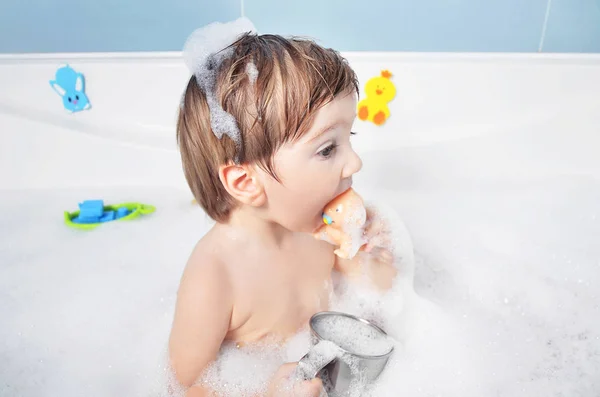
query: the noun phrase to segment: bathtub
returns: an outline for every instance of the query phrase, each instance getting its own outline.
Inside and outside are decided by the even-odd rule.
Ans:
[[[362,84],[387,68],[398,91],[391,105],[391,118],[381,127],[358,121],[353,145],[365,164],[354,186],[369,199],[392,207],[404,221],[412,237],[416,259],[414,286],[417,295],[460,323],[460,343],[449,346],[452,338],[440,331],[423,340],[390,372],[401,381],[394,390],[410,395],[489,396],[598,396],[600,388],[600,219],[600,55],[346,53]],[[0,319],[0,396],[139,396],[157,395],[179,277],[193,245],[212,224],[194,204],[182,174],[174,133],[176,112],[188,75],[178,53],[42,54],[0,56]],[[139,201],[155,205],[157,212],[133,222],[108,224],[87,233],[63,225],[63,210],[75,210],[79,201],[98,198],[110,203]],[[92,109],[68,115],[49,83],[59,65],[67,63],[84,74]],[[430,330],[440,326],[432,319],[423,326]]]

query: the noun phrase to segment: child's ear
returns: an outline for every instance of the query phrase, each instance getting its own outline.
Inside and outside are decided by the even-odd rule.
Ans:
[[[220,167],[219,172],[220,179],[223,185],[230,195],[239,201],[245,204],[258,207],[264,204],[266,200],[265,192],[262,184],[253,169],[249,166],[243,165],[228,164]]]

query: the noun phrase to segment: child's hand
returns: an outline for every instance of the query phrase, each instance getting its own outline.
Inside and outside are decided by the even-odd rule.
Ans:
[[[392,232],[389,223],[382,219],[376,209],[372,207],[366,207],[367,220],[364,229],[364,235],[367,241],[367,243],[360,249],[366,252],[370,252],[377,247],[386,249],[391,252],[392,248]]]
[[[367,207],[367,220],[364,233],[367,241],[366,245],[362,247],[357,257],[359,266],[373,284],[380,289],[387,290],[391,287],[397,274],[397,270],[394,263],[392,232],[389,222],[383,219],[375,208],[371,207]]]
[[[372,285],[381,290],[387,290],[391,288],[397,274],[397,270],[394,264],[394,256],[389,250],[379,247],[374,247],[368,252],[361,251],[352,259],[348,259],[336,258],[336,269],[349,279],[360,284],[364,283]]]
[[[292,375],[297,367],[297,363],[287,363],[280,367],[272,378],[267,396],[270,397],[319,397],[321,394],[323,389],[321,379],[317,378],[311,380],[296,382],[292,379]]]
[[[379,247],[374,247],[369,252],[359,253],[358,258],[359,264],[364,273],[366,273],[367,279],[376,287],[381,290],[387,290],[392,287],[394,280],[397,275],[397,270],[394,264],[394,256],[389,250]]]
[[[389,223],[382,219],[377,211],[371,207],[367,207],[367,221],[364,230],[366,244],[362,246],[360,250],[352,260],[336,258],[336,269],[346,276],[347,278],[361,283],[366,282],[382,290],[387,290],[391,287],[397,274],[397,270],[394,264],[394,256],[392,252],[392,233]]]

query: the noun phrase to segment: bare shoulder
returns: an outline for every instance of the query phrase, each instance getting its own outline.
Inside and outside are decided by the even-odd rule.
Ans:
[[[215,248],[215,241],[219,239],[211,229],[195,246],[189,258],[181,278],[178,294],[178,297],[182,299],[197,297],[198,294],[205,295],[208,293],[212,294],[216,293],[223,299],[230,291],[230,280],[228,270],[223,257],[219,255],[220,251]]]
[[[181,279],[178,291],[174,318],[169,343],[170,360],[178,380],[183,386],[189,386],[195,382],[207,365],[217,357],[221,344],[225,337],[229,328],[233,304],[231,286],[227,268],[215,250],[211,249],[211,237],[209,233],[198,243],[191,254]]]
[[[221,254],[220,250],[216,249],[216,245],[219,240],[218,232],[212,229],[204,236],[198,242],[191,253],[182,276],[182,282],[189,277],[193,278],[198,276],[207,272],[216,277],[227,277],[227,270],[224,259]]]

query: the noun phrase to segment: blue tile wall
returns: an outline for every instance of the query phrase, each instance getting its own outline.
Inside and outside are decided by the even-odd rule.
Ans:
[[[552,0],[548,19],[548,23],[543,45],[543,52],[600,52],[600,0]]]
[[[303,0],[290,3],[274,0],[245,0],[245,12],[261,31],[300,34],[319,38],[323,44],[340,50],[357,51],[526,51],[537,51],[544,19],[547,0],[412,0],[394,1]]]
[[[600,52],[600,0],[378,0],[370,1],[348,0],[299,0],[293,1],[267,0],[119,0],[93,1],[89,0],[25,0],[21,1],[1,1],[0,8],[0,52],[41,52],[158,51],[180,50],[188,34],[198,27],[214,21],[229,21],[241,16],[242,9],[262,33],[296,34],[315,38],[323,44],[344,51],[459,51],[490,52],[535,52],[541,49],[545,52]]]
[[[0,52],[51,52],[148,51],[180,50],[189,34],[196,28],[216,20],[231,20],[240,16],[240,0],[41,0],[22,0],[18,1],[2,0],[0,6]]]

